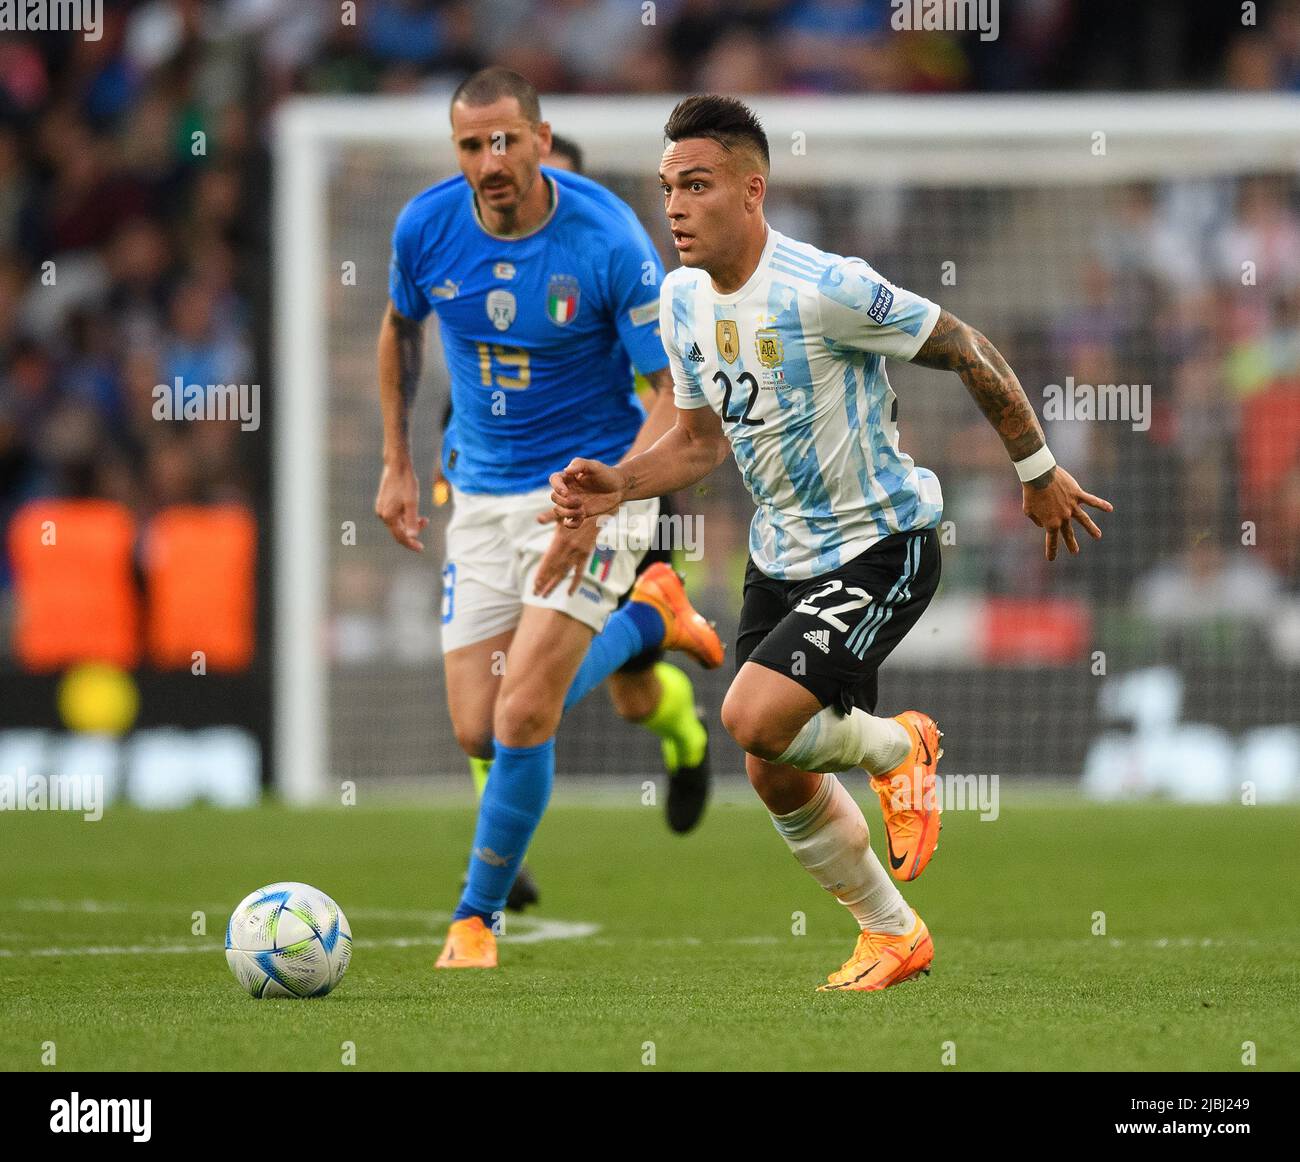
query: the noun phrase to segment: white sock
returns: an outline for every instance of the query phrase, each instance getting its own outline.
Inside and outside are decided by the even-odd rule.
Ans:
[[[903,725],[891,718],[874,717],[856,707],[846,716],[833,707],[826,707],[806,722],[785,752],[774,762],[810,771],[841,770],[861,766],[871,774],[879,774],[893,769],[906,759],[912,748],[912,737]]]
[[[911,930],[914,920],[910,909],[871,848],[868,825],[857,803],[834,775],[824,774],[818,790],[809,802],[788,815],[772,815],[774,824],[801,865],[852,913],[861,929],[902,935]]]

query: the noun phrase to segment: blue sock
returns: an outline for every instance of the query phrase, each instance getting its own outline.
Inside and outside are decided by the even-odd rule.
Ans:
[[[478,819],[468,871],[468,881],[452,919],[459,920],[478,915],[491,927],[494,913],[502,911],[530,841],[549,800],[553,781],[555,742],[553,738],[533,747],[513,748],[494,740],[495,757],[478,810]]]
[[[611,615],[602,631],[594,637],[564,700],[564,711],[569,709],[629,660],[657,646],[664,640],[665,628],[662,616],[653,606],[641,601],[629,601]]]

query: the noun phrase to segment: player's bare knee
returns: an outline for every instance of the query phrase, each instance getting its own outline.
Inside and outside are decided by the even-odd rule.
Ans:
[[[466,756],[476,758],[486,758],[491,756],[492,750],[492,733],[490,729],[484,730],[478,727],[468,727],[454,726],[453,729],[457,744]]]
[[[720,717],[724,728],[746,753],[772,762],[785,752],[791,741],[788,731],[764,703],[747,703],[730,692],[723,705]]]
[[[494,724],[496,738],[506,746],[530,746],[539,744],[552,736],[557,728],[560,715],[558,708],[552,707],[547,699],[539,698],[536,691],[519,690],[502,694],[497,703]]]

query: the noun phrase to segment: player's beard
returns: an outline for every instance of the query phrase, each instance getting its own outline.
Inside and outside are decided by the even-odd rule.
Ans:
[[[519,213],[533,186],[533,181],[529,181],[526,186],[522,186],[516,177],[511,174],[497,190],[504,189],[514,192],[514,197],[509,202],[492,202],[481,189],[479,193],[480,209],[487,208],[500,217],[500,224],[505,232],[510,232],[516,225]]]
[[[482,204],[491,208],[494,212],[501,213],[510,212],[517,208],[522,199],[516,183],[511,177],[494,185],[485,185],[477,192]],[[498,201],[491,195],[498,194],[503,191],[509,191],[514,193],[513,201],[507,202]]]

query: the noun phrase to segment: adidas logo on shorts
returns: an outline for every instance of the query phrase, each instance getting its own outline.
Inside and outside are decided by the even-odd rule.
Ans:
[[[829,654],[829,631],[824,629],[818,630],[810,630],[803,635],[804,639],[808,641],[815,646],[825,654]]]
[[[702,353],[697,343],[693,342],[690,346],[687,352],[687,359],[694,362],[701,363],[705,362],[705,358]]]

